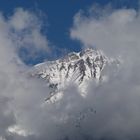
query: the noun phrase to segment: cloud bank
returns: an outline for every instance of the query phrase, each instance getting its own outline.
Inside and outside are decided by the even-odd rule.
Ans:
[[[139,42],[140,31],[139,27],[140,23],[140,19],[139,12],[132,9],[111,10],[110,12],[105,14],[101,13],[99,17],[95,17],[93,8],[90,9],[87,17],[83,12],[77,13],[74,18],[74,24],[71,30],[71,37],[82,42],[84,47],[88,47],[88,46],[103,50],[109,57],[119,57],[122,61],[122,63],[117,71],[113,66],[106,66],[101,76],[106,76],[108,80],[97,84],[96,80],[91,81],[88,90],[87,98],[82,98],[78,92],[77,88],[72,84],[67,87],[64,91],[64,97],[58,102],[54,104],[47,104],[43,102],[49,91],[44,82],[39,79],[30,77],[27,73],[31,68],[24,64],[19,54],[19,49],[21,50],[26,48],[32,57],[37,53],[41,51],[47,51],[49,47],[49,42],[41,32],[41,24],[39,19],[31,12],[18,8],[12,16],[6,19],[1,13],[0,18],[0,97],[0,140],[71,140],[127,140],[140,139],[139,129],[140,129],[140,78],[139,72],[140,64],[139,62],[140,58],[140,40]]]
[[[12,140],[21,139],[28,139],[28,135],[31,135],[35,131],[37,131],[35,125],[40,127],[39,124],[35,124],[38,122],[42,122],[40,119],[44,116],[38,116],[42,110],[41,106],[43,102],[43,99],[47,94],[48,89],[46,87],[41,81],[38,81],[27,76],[26,73],[30,68],[24,64],[19,56],[19,51],[25,48],[30,51],[33,58],[32,51],[38,52],[43,51],[48,51],[47,39],[41,33],[40,28],[41,30],[40,24],[36,16],[32,13],[19,8],[15,10],[14,15],[6,19],[1,13],[0,18],[0,75],[0,131],[0,139],[3,140],[8,139]],[[24,56],[25,60],[27,58]],[[34,122],[30,120],[36,121]],[[34,128],[34,130],[31,129]]]
[[[99,16],[95,16],[96,11],[93,7],[86,13],[81,11],[75,15],[74,20],[74,24],[71,30],[71,38],[78,40],[86,47],[91,47],[103,50],[108,56],[120,58],[123,61],[118,72],[107,66],[104,71],[104,74],[108,77],[108,81],[103,84],[96,89],[92,88],[90,90],[92,94],[96,94],[96,96],[93,95],[93,98],[96,105],[97,111],[96,118],[92,120],[93,121],[92,126],[89,130],[93,130],[90,135],[97,139],[139,139],[138,131],[140,126],[139,121],[139,104],[140,96],[139,92],[140,90],[139,86],[140,82],[139,72],[140,66],[139,62],[140,58],[139,56],[140,50],[140,43],[139,39],[140,33],[139,27],[140,23],[140,16],[139,11],[132,9],[125,9],[113,10],[108,8],[98,12]]]

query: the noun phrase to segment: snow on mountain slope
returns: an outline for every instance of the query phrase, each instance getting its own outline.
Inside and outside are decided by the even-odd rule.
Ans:
[[[62,98],[63,94],[62,89],[63,89],[72,82],[72,83],[76,84],[80,92],[82,97],[86,96],[86,92],[88,84],[91,78],[96,79],[97,82],[100,81],[101,77],[102,77],[101,73],[104,68],[104,67],[108,61],[108,59],[101,51],[97,51],[90,48],[89,48],[77,53],[73,52],[69,54],[65,57],[61,59],[59,59],[55,61],[49,61],[39,64],[35,65],[32,75],[35,76],[39,77],[45,80],[50,90],[50,96],[46,98],[47,103],[49,101],[54,102],[59,99]]]

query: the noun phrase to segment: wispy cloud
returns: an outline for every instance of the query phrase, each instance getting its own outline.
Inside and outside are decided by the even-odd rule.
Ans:
[[[43,34],[41,30],[43,24],[41,18],[32,12],[28,11],[25,10],[21,8],[17,8],[12,16],[8,18],[7,23],[11,37],[15,43],[16,46],[23,60],[34,61],[32,60],[39,58],[41,53],[42,55],[48,52],[49,50],[49,41],[48,41],[46,36],[44,35]]]

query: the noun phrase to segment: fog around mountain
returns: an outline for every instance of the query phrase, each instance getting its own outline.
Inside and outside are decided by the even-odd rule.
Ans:
[[[73,82],[62,89],[64,94],[63,98],[57,102],[49,104],[45,102],[45,98],[49,95],[49,89],[45,82],[42,79],[28,75],[28,73],[32,67],[24,64],[19,56],[19,49],[25,48],[29,50],[31,58],[41,51],[48,51],[50,47],[51,47],[47,39],[41,32],[41,21],[35,14],[20,8],[15,10],[15,13],[6,19],[1,12],[0,18],[0,140],[81,140],[101,140],[105,139],[110,140],[127,140],[140,139],[139,128],[140,130],[140,86],[139,88],[140,80],[139,70],[140,66],[139,59],[140,61],[140,42],[139,38],[140,34],[140,20],[139,11],[132,9],[111,10],[105,9],[105,14],[101,13],[99,17],[95,18],[93,14],[95,9],[92,7],[87,11],[89,16],[87,17],[83,10],[75,14],[73,26],[70,30],[71,38],[81,41],[83,49],[89,47],[98,49],[103,51],[106,56],[114,59],[118,58],[121,62],[118,69],[113,65],[107,65],[102,72],[105,77],[104,82],[98,82],[94,79],[91,80],[88,85],[86,97],[80,96],[78,88]]]

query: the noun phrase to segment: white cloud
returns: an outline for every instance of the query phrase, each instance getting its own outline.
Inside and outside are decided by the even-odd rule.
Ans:
[[[71,30],[71,37],[80,41],[85,45],[83,46],[90,46],[98,48],[103,50],[110,55],[112,54],[114,57],[114,55],[124,53],[125,50],[130,49],[133,47],[138,48],[139,48],[139,38],[140,32],[139,28],[140,18],[139,13],[138,13],[133,9],[120,9],[122,10],[117,10],[113,11],[107,15],[106,14],[101,16],[102,17],[95,18],[94,14],[90,13],[90,17],[87,17],[81,12],[75,15],[74,20],[74,25],[72,29]]]
[[[20,132],[29,132],[23,136],[37,131],[35,126],[39,126],[43,122],[39,123],[42,118],[41,112],[44,112],[41,107],[48,90],[46,86],[40,80],[38,81],[34,79],[30,78],[25,74],[29,68],[23,63],[21,59],[18,55],[18,48],[31,47],[28,44],[32,45],[32,49],[36,50],[36,51],[40,50],[44,51],[48,49],[47,42],[45,36],[41,34],[41,28],[39,24],[35,24],[39,22],[36,16],[31,13],[22,9],[17,9],[13,16],[12,15],[9,19],[5,19],[1,13],[0,20],[0,76],[0,131],[0,137],[3,139],[18,139],[19,136],[21,139],[25,138],[17,134],[21,133],[13,134],[11,135],[7,130],[13,126],[19,126],[22,128],[19,128]],[[35,22],[31,22],[30,20],[33,16],[36,18]],[[28,46],[23,46],[26,44]],[[19,22],[15,20],[19,20]]]
[[[82,12],[76,14],[74,18],[74,24],[71,30],[71,37],[82,42],[84,47],[95,47],[104,51],[108,56],[117,57],[121,57],[123,63],[120,67],[120,71],[116,73],[113,72],[111,67],[106,67],[104,71],[105,75],[109,77],[109,80],[100,86],[96,89],[91,87],[90,92],[92,96],[90,102],[94,99],[94,103],[97,113],[94,118],[90,118],[86,123],[87,127],[89,127],[91,131],[87,132],[90,136],[96,139],[115,139],[119,140],[126,139],[139,139],[140,137],[138,131],[140,126],[139,121],[139,113],[140,87],[139,89],[140,79],[139,72],[140,66],[139,62],[140,58],[140,42],[139,38],[140,34],[140,16],[139,11],[132,9],[121,9],[117,10],[112,10],[111,13],[105,14],[101,13],[99,17],[95,17],[94,11],[90,12],[88,17]],[[92,120],[93,125],[90,125]]]
[[[34,59],[38,57],[41,52],[43,53],[47,53],[49,49],[49,42],[46,37],[41,31],[42,23],[40,18],[38,17],[33,13],[28,11],[21,8],[17,8],[14,13],[13,16],[9,17],[7,24],[8,24],[10,29],[10,33],[13,38],[13,41],[15,41],[17,47],[18,47],[20,53],[22,47],[23,48],[29,53],[24,55],[26,56],[23,56],[23,60],[26,59]]]

